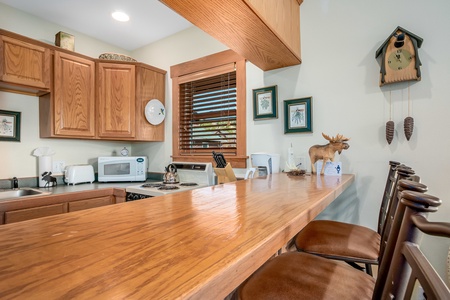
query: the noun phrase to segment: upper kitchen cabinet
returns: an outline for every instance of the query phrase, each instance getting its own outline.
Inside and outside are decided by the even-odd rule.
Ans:
[[[145,108],[149,101],[155,98],[165,104],[165,77],[166,71],[143,64],[138,64],[136,72],[137,81],[136,88],[136,140],[146,141],[144,140],[159,141],[164,141],[164,122],[157,125],[153,125],[148,122],[145,116]]]
[[[59,51],[55,51],[54,58],[54,87],[52,93],[40,97],[40,133],[41,137],[58,137],[81,138],[95,138],[95,61],[91,58],[76,54],[71,54]]]
[[[39,96],[39,108],[40,138],[65,138],[140,141],[164,141],[164,122],[157,125],[150,124],[145,117],[145,107],[150,100],[155,99],[165,102],[165,77],[167,72],[152,66],[137,62],[96,59],[84,55],[47,44],[4,30],[0,29],[0,90],[30,94]]]
[[[199,28],[206,32],[260,68],[265,71],[290,66],[301,64],[300,47],[300,11],[299,6],[304,0],[231,0],[227,1],[215,0],[206,1],[202,0],[179,1],[175,0],[160,0],[179,14]]]
[[[19,35],[13,34],[0,29],[0,90],[23,93],[33,95],[41,95],[49,92],[50,88],[50,63],[51,55],[50,50],[41,43]]]
[[[98,113],[97,111],[98,121],[98,134],[100,138],[135,138],[136,118],[135,114],[136,112],[135,89],[136,83],[135,64],[125,64],[105,62],[99,62],[97,65]]]
[[[164,122],[154,126],[148,122],[145,116],[145,108],[148,102],[153,99],[159,99],[164,105],[165,101],[165,79],[166,71],[142,63],[120,62],[113,62],[101,60],[97,62],[97,75],[98,107],[97,111],[98,119],[98,137],[102,139],[127,140],[134,141],[164,141]]]

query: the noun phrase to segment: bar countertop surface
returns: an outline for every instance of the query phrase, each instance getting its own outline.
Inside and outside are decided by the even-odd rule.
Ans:
[[[142,200],[107,206],[0,226],[0,299],[222,299],[231,292],[348,187],[354,180],[354,175],[292,177],[283,172],[265,177],[245,180]]]

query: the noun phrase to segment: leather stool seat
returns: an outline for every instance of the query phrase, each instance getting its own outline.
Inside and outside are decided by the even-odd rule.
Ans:
[[[329,258],[344,257],[348,260],[363,263],[378,264],[381,237],[377,232],[367,227],[346,223],[328,220],[321,220],[319,221],[311,221],[308,225],[308,230],[304,230],[298,233],[295,240],[296,246],[303,251]]]
[[[372,299],[373,290],[375,285],[375,279],[364,272],[358,271],[352,267],[342,262],[332,260],[300,252],[286,252],[267,262],[251,276],[251,280],[249,280],[239,289],[238,296],[239,299],[278,300],[297,299]]]

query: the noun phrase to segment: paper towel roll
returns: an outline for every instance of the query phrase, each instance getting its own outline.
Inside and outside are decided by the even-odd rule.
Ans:
[[[50,173],[52,170],[52,156],[40,156],[39,159],[38,170],[39,168],[39,187],[48,187],[53,185],[53,183],[49,183],[45,180],[42,180],[42,174],[46,172]]]

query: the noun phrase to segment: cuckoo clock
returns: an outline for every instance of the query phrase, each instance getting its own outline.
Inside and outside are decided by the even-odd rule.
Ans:
[[[421,80],[421,74],[420,70],[421,62],[419,58],[418,51],[422,44],[423,39],[399,26],[394,31],[378,49],[376,52],[376,59],[381,55],[380,82],[380,86],[387,84],[398,82],[416,80]]]

